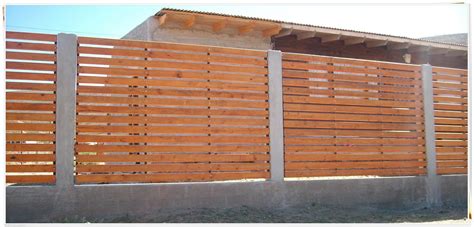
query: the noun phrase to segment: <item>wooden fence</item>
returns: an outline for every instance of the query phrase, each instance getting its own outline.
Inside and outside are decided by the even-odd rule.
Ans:
[[[285,177],[376,175],[383,176],[426,175],[428,162],[426,158],[424,116],[421,66],[311,55],[284,53],[282,59],[272,63],[267,61],[267,51],[84,37],[79,37],[71,55],[77,58],[77,63],[66,63],[56,58],[58,36],[32,33],[7,32],[6,73],[6,137],[7,183],[52,183],[70,181],[54,177],[60,168],[70,171],[74,168],[74,183],[71,176],[70,184],[93,183],[206,181],[252,179],[270,179],[270,168],[284,168]],[[467,70],[432,67],[436,142],[437,174],[462,174],[467,172]],[[76,113],[76,135],[67,137],[76,144],[63,152],[75,153],[69,160],[67,155],[56,160],[55,134],[62,135],[56,128],[55,120],[62,108],[56,109],[56,76],[64,72],[56,70],[58,65],[77,69],[77,73],[65,73],[72,78],[71,86],[77,83],[77,90],[71,91],[76,103],[69,114]],[[283,114],[270,111],[269,82],[275,75],[267,75],[270,63],[282,70]],[[283,120],[284,138],[274,138],[269,131],[269,118]],[[284,140],[284,151],[272,152],[270,138]],[[284,154],[284,165],[271,165],[273,155]]]
[[[433,83],[435,127],[436,137],[437,165],[437,174],[467,173],[467,100],[467,79],[467,70],[433,67]]]
[[[293,177],[349,175],[418,175],[426,172],[423,126],[423,100],[420,66],[414,65],[387,63],[296,54],[283,53],[283,83],[285,150],[285,176]]]
[[[79,65],[77,107],[76,183],[194,181],[226,180],[269,177],[268,97],[266,52],[185,45],[79,37]]]
[[[56,49],[56,35],[7,32],[6,37],[6,155],[6,183],[54,183],[55,162],[55,105],[56,57],[55,53]]]

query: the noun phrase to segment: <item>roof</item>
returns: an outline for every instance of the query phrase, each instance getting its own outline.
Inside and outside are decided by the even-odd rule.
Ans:
[[[421,38],[424,40],[427,40],[436,42],[451,43],[456,44],[467,45],[468,41],[468,34],[466,33],[459,33],[455,34],[450,34],[435,36]]]
[[[375,40],[387,40],[391,42],[400,43],[408,42],[415,45],[458,50],[467,51],[467,45],[463,44],[450,42],[450,40],[430,39],[426,39],[422,38],[420,39],[401,36],[388,35],[384,34],[367,32],[336,28],[306,24],[297,23],[278,20],[244,16],[240,15],[224,14],[220,13],[199,11],[179,9],[168,8],[164,8],[155,14],[155,16],[161,16],[171,11],[174,12],[190,13],[195,14],[209,15],[249,20],[270,22],[275,23],[282,24],[283,28],[290,29],[296,28],[301,29],[303,28],[312,31],[310,29],[316,30],[324,32],[328,32],[328,34],[337,34],[347,36],[358,37],[362,37]]]

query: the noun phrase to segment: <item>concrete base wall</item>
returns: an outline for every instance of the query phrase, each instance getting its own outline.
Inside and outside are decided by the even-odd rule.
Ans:
[[[280,207],[315,203],[321,205],[327,205],[347,207],[356,209],[360,206],[382,207],[388,209],[417,208],[426,206],[426,177],[394,177],[387,178],[344,179],[330,180],[289,181],[279,182],[266,181],[258,182],[230,182],[196,183],[152,184],[95,185],[79,185],[69,189],[60,189],[53,186],[10,186],[6,188],[7,222],[46,222],[54,220],[62,220],[76,216],[96,220],[128,216],[137,217],[150,215],[160,212],[177,212],[181,209],[192,208],[226,208],[243,206],[258,207]],[[442,201],[446,204],[458,206],[467,206],[467,175],[459,176],[440,176]]]

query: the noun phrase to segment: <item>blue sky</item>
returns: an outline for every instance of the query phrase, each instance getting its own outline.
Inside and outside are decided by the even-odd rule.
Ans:
[[[165,7],[224,13],[273,19],[332,27],[417,38],[444,34],[459,33],[467,33],[469,24],[468,7],[462,4],[452,5],[356,5],[287,5],[241,5],[237,4],[209,5],[195,5],[158,4],[154,5],[65,5],[61,6],[43,5],[7,5],[6,12],[6,22],[7,30],[14,31],[25,31],[47,33],[53,33],[66,32],[86,36],[120,38],[148,17]]]

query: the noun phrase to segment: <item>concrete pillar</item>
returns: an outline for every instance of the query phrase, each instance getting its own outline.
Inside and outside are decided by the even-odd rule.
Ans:
[[[57,37],[57,69],[56,73],[57,77],[56,86],[56,185],[60,188],[72,188],[74,185],[74,155],[76,112],[76,94],[77,60],[77,35],[61,33]]]
[[[282,51],[270,50],[268,52],[268,67],[269,107],[270,151],[270,159],[271,181],[283,181],[284,177],[284,152],[283,117],[282,71]]]
[[[432,66],[428,64],[423,64],[421,69],[422,73],[423,91],[424,115],[425,137],[425,146],[427,165],[426,190],[427,190],[427,200],[428,206],[440,205],[441,201],[441,197],[439,181],[436,171],[436,158],[435,135],[434,109],[433,94],[432,71]]]

